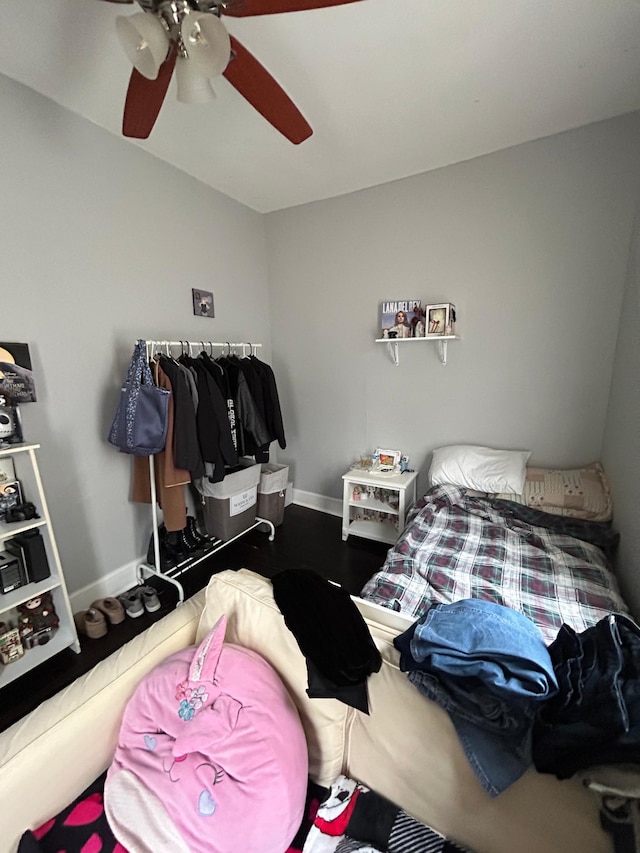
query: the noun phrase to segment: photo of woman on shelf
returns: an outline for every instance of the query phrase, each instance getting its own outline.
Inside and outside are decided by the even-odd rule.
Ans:
[[[395,316],[395,320],[394,325],[389,328],[388,333],[389,337],[403,338],[407,338],[411,337],[411,327],[408,322],[406,313],[403,311],[398,311]]]
[[[381,303],[380,326],[382,333],[382,338],[391,339],[405,339],[425,336],[425,312],[421,300],[395,300]]]

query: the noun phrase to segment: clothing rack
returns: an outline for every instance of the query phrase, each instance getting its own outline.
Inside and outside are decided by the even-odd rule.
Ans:
[[[146,575],[153,575],[171,584],[176,588],[178,595],[177,606],[184,602],[184,588],[177,578],[217,552],[261,525],[268,525],[268,540],[273,541],[275,537],[275,527],[270,520],[257,517],[254,523],[242,532],[227,540],[213,539],[203,554],[199,557],[186,559],[165,571],[161,571],[160,546],[158,528],[158,511],[154,455],[148,456],[151,497],[154,565],[145,562],[138,565],[136,573],[138,583],[143,585]],[[221,355],[228,355],[242,351],[242,355],[256,355],[255,351],[262,347],[262,343],[242,342],[180,341],[158,340],[145,340],[147,361],[156,353],[172,356],[172,348],[181,347],[181,353],[191,356],[198,347],[213,357],[214,348],[222,348]]]

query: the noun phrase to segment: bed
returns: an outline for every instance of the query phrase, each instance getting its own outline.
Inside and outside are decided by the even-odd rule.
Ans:
[[[612,612],[628,612],[611,567],[618,538],[611,525],[611,497],[601,464],[595,463],[585,468],[565,471],[522,468],[523,481],[517,493],[473,489],[458,484],[469,479],[446,471],[439,477],[431,468],[429,480],[456,479],[457,483],[440,482],[430,487],[409,512],[406,527],[388,553],[382,568],[364,585],[360,597],[419,619],[433,603],[449,603],[466,598],[480,598],[504,605],[525,614],[538,626],[547,644],[552,643],[563,623],[581,632]],[[474,486],[487,483],[471,481]]]

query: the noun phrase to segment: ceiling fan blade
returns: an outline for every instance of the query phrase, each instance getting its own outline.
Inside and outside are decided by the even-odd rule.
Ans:
[[[360,2],[360,0],[230,0],[229,5],[220,9],[222,14],[234,17],[255,16],[308,10],[343,5],[354,2]]]
[[[175,66],[177,54],[177,47],[173,43],[168,58],[161,64],[157,79],[149,79],[140,74],[134,67],[132,71],[125,102],[123,121],[123,135],[127,137],[145,139],[150,135],[164,100]]]
[[[231,35],[231,59],[223,75],[254,108],[281,133],[294,144],[299,144],[312,135],[313,131],[296,106],[282,88],[250,52]]]

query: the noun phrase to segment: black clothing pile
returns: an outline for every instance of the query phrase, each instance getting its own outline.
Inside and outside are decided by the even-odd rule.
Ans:
[[[381,668],[382,660],[363,618],[347,591],[312,571],[291,569],[277,574],[272,579],[275,600],[283,615],[287,626],[294,635],[307,664],[308,684],[307,694],[312,698],[336,698],[368,714],[367,677]]]
[[[563,625],[549,650],[559,688],[558,694],[543,705],[533,729],[533,758],[536,768],[541,772],[553,773],[561,779],[573,776],[577,771],[598,765],[625,763],[640,763],[640,629],[631,618],[623,614],[610,614],[595,625],[579,634],[567,625]]]

